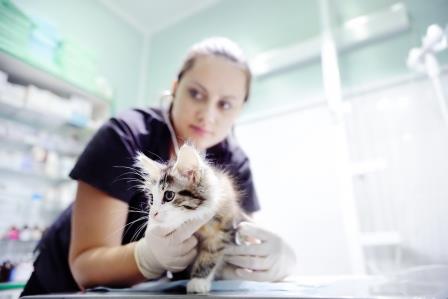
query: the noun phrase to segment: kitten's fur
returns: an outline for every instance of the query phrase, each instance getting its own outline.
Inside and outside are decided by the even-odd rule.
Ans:
[[[179,151],[177,160],[164,165],[150,159],[142,153],[138,153],[136,165],[140,169],[144,182],[142,187],[149,198],[149,226],[157,225],[169,228],[175,228],[189,220],[213,216],[209,222],[202,226],[196,234],[198,238],[198,254],[191,268],[191,279],[187,286],[187,293],[209,293],[213,277],[219,275],[223,262],[223,250],[226,245],[234,242],[234,226],[244,215],[238,204],[239,194],[228,174],[209,165],[191,145],[183,145]]]

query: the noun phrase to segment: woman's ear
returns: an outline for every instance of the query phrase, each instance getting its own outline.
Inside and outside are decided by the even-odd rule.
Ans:
[[[174,99],[177,90],[178,84],[178,82],[179,81],[175,80],[172,82],[171,93]]]

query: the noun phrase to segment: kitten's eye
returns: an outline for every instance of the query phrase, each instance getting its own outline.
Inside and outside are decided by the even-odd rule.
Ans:
[[[166,191],[164,192],[164,196],[163,198],[164,202],[169,202],[173,200],[175,196],[175,192],[171,191]]]

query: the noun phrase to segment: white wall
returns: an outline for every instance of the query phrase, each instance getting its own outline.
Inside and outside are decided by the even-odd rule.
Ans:
[[[399,239],[375,239],[376,245],[364,248],[368,273],[392,272],[413,266],[433,264],[448,264],[448,221],[446,216],[448,211],[448,125],[444,123],[430,80],[413,78],[370,90],[346,99],[348,110],[345,116],[351,164],[353,171],[353,189],[360,234],[390,232],[395,232]],[[346,233],[346,202],[342,200],[339,184],[340,178],[341,141],[326,107],[322,104],[311,106],[305,109],[293,109],[279,116],[272,115],[255,121],[245,121],[238,125],[236,132],[239,141],[251,159],[255,182],[262,208],[258,218],[264,225],[281,234],[292,244],[298,257],[297,274],[310,275],[350,274],[353,268],[353,257],[349,253],[354,241]],[[448,75],[443,75],[442,80],[445,85],[445,94],[448,94]]]
[[[353,163],[372,160],[382,160],[382,166],[363,175],[354,177],[355,192],[359,209],[361,226],[364,232],[387,231],[396,231],[402,240],[399,248],[402,256],[395,268],[403,268],[419,265],[442,263],[448,263],[448,222],[447,218],[448,206],[448,124],[444,122],[431,82],[426,79],[421,80],[411,80],[398,85],[388,87],[351,99],[352,113],[348,116],[351,155]],[[370,255],[377,260],[377,266],[387,270],[387,257],[378,252]],[[443,75],[442,80],[445,86],[445,94],[448,95],[448,75]]]
[[[250,157],[256,185],[262,209],[257,219],[265,226],[277,232],[286,238],[294,248],[298,258],[297,274],[309,275],[318,274],[347,274],[351,271],[350,258],[348,254],[348,242],[346,238],[339,193],[338,165],[339,153],[335,150],[339,141],[335,139],[336,132],[327,109],[324,104],[304,110],[293,111],[289,114],[276,117],[271,117],[261,121],[240,124],[235,131],[242,146]]]

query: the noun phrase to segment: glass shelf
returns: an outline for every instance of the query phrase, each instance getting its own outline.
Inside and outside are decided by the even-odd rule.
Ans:
[[[62,78],[58,74],[54,74],[49,70],[42,70],[40,66],[24,61],[20,58],[15,56],[14,53],[6,53],[4,49],[0,49],[0,69],[7,73],[9,75],[18,78],[22,81],[56,93],[62,95],[78,95],[92,102],[96,105],[105,105],[110,106],[111,100],[107,99],[95,94],[94,92],[88,91],[74,84],[69,82]]]
[[[50,176],[46,174],[29,171],[17,169],[15,169],[3,166],[0,166],[0,175],[3,174],[7,175],[10,177],[15,176],[22,180],[24,179],[28,179],[42,182],[43,183],[53,185],[58,185],[70,182],[73,181],[68,177],[60,177]]]
[[[66,119],[59,115],[52,113],[46,113],[41,111],[37,111],[29,108],[25,106],[13,105],[9,103],[4,102],[0,100],[0,116],[4,118],[26,124],[33,127],[37,127],[45,129],[52,129],[63,126],[68,126],[74,129],[83,130],[92,133],[97,129],[97,126],[93,124],[93,122],[88,122],[84,125],[80,125],[79,121],[75,121],[74,119]]]
[[[80,127],[69,122],[69,120],[65,119],[60,116],[53,114],[44,113],[40,111],[35,111],[29,108],[16,106],[0,101],[0,118],[27,126],[33,129],[44,131],[48,133],[63,136],[70,137],[78,141],[81,147],[73,147],[69,149],[64,149],[56,147],[41,145],[44,148],[50,149],[60,153],[73,156],[81,153],[84,147],[98,128],[98,125],[90,122],[84,127]],[[22,140],[27,145],[39,145],[39,141]],[[9,140],[16,145],[20,140]],[[0,136],[0,139],[8,140]]]
[[[110,116],[113,101],[102,96],[94,87],[89,90],[60,73],[35,62],[22,59],[18,53],[12,53],[0,48],[0,71],[8,76],[5,91],[0,94],[0,148],[10,155],[4,155],[0,165],[0,185],[4,185],[0,198],[3,210],[0,214],[2,230],[13,224],[28,222],[27,216],[29,199],[28,194],[45,194],[46,200],[41,203],[44,208],[36,209],[29,208],[44,225],[48,226],[52,220],[75,195],[75,183],[67,175],[71,165],[102,122]],[[0,245],[15,246],[22,246],[22,243],[4,243],[0,241]],[[21,133],[15,132],[13,128],[21,128]],[[34,94],[32,86],[36,87]],[[0,254],[4,253],[0,247]]]
[[[57,146],[42,144],[44,143],[37,140],[32,140],[27,138],[23,140],[14,139],[9,137],[1,136],[0,134],[0,142],[6,147],[17,149],[28,150],[32,147],[36,146],[44,149],[50,151],[54,151],[62,155],[74,157],[79,156],[83,149],[83,146],[81,147],[66,149],[61,148]]]

